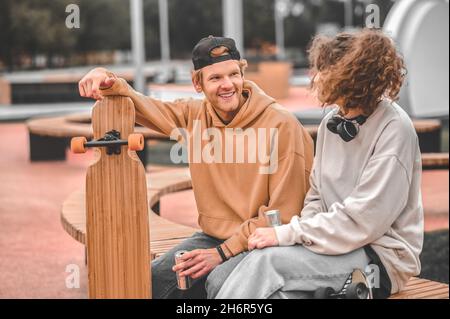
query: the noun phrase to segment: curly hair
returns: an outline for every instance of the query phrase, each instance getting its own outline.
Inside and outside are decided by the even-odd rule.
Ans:
[[[348,52],[354,38],[353,34],[347,33],[341,33],[333,38],[321,35],[316,36],[313,40],[308,51],[309,55],[310,67],[315,75],[320,72],[333,65],[340,59],[341,59],[346,52]]]
[[[317,95],[323,106],[333,104],[338,104],[345,115],[350,109],[361,109],[364,114],[369,115],[375,110],[379,102],[385,97],[396,101],[406,74],[406,69],[402,56],[397,52],[394,42],[379,30],[365,29],[354,34],[342,33],[333,38],[329,38],[321,36],[317,37],[313,40],[309,54],[311,69],[314,75],[311,87],[317,91]]]

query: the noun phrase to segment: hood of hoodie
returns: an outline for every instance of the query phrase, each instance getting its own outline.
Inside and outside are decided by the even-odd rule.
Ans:
[[[240,128],[244,128],[255,119],[259,116],[272,104],[277,103],[274,99],[268,95],[252,81],[245,80],[243,86],[243,94],[247,94],[247,99],[231,122],[227,124],[223,123],[211,104],[208,100],[205,100],[206,107],[212,119],[214,127]]]

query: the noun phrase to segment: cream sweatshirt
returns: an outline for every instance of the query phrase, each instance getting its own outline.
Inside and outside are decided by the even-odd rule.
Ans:
[[[309,249],[317,253],[330,255],[345,254],[363,246],[370,244],[380,258],[387,271],[392,283],[392,294],[402,289],[410,277],[420,274],[419,256],[423,242],[423,211],[421,195],[421,156],[416,133],[410,118],[397,104],[384,100],[379,105],[375,111],[360,128],[360,132],[354,140],[346,142],[326,128],[327,121],[338,110],[328,113],[319,127],[315,158],[310,181],[311,187],[307,195],[301,217],[295,215],[289,224],[276,227],[276,232],[280,245],[302,244]]]
[[[199,214],[198,221],[204,233],[225,240],[223,246],[232,256],[248,249],[247,238],[258,227],[267,226],[264,216],[265,211],[276,209],[280,210],[282,222],[286,223],[301,210],[306,193],[309,188],[309,177],[313,159],[313,140],[292,114],[278,104],[251,81],[244,81],[244,91],[248,98],[230,124],[223,123],[207,100],[184,99],[173,102],[164,102],[142,95],[131,88],[124,79],[119,78],[111,88],[102,91],[103,95],[119,95],[131,97],[136,111],[136,122],[164,134],[185,142],[188,146],[190,162],[189,164],[194,194]],[[274,160],[269,164],[256,155],[261,150],[274,153]],[[256,145],[248,140],[254,133]],[[226,136],[231,133],[235,135],[231,139]]]

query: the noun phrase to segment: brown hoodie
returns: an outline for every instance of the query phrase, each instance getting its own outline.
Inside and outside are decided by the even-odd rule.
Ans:
[[[188,143],[190,172],[199,215],[198,222],[205,234],[225,240],[223,245],[233,256],[247,249],[247,237],[258,227],[267,227],[263,213],[269,210],[276,209],[280,210],[282,222],[287,224],[293,215],[298,215],[303,206],[305,195],[309,188],[309,176],[313,160],[313,140],[292,114],[279,105],[252,82],[244,81],[244,91],[249,97],[232,121],[228,125],[223,123],[207,100],[186,99],[173,102],[162,102],[143,95],[132,89],[125,80],[119,78],[111,88],[102,91],[104,95],[120,95],[130,97],[134,103],[136,111],[136,122],[166,135]],[[257,152],[262,152],[267,158],[261,160]],[[269,169],[267,157],[273,151]],[[253,134],[258,144],[249,142]],[[184,131],[184,138],[179,138]]]

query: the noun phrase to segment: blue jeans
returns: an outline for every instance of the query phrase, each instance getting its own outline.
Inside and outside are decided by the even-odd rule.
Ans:
[[[211,293],[208,297],[212,298],[243,299],[280,299],[289,298],[303,299],[312,298],[316,288],[330,286],[339,292],[349,275],[355,269],[364,270],[370,261],[363,247],[350,253],[342,255],[323,255],[315,253],[300,245],[285,247],[273,247],[254,250],[245,257],[232,271],[216,293]]]
[[[247,253],[242,253],[217,266],[212,272],[200,278],[193,280],[191,289],[184,291],[177,289],[176,273],[171,270],[175,263],[174,256],[175,252],[180,250],[209,249],[222,243],[224,241],[207,235],[201,232],[197,232],[192,236],[173,248],[162,256],[154,260],[151,265],[152,269],[152,295],[153,299],[177,299],[181,298],[186,299],[199,299],[209,297],[209,295],[216,295],[223,283],[231,272],[244,257]]]

